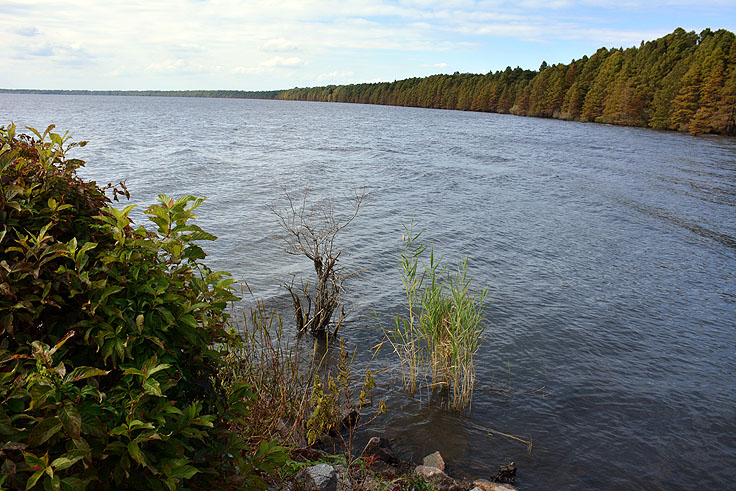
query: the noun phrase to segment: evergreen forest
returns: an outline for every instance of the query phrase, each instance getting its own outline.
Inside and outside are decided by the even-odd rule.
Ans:
[[[375,83],[307,88],[296,88],[278,93],[278,99],[380,104],[491,112],[682,131],[698,134],[702,133],[735,134],[736,92],[736,36],[728,30],[711,31],[707,29],[698,34],[679,28],[667,36],[626,49],[601,48],[592,55],[565,64],[547,65],[544,61],[538,71],[517,68],[483,74],[458,73],[408,79],[386,83]]]

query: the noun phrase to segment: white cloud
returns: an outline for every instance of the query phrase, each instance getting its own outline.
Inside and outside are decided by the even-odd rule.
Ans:
[[[211,71],[214,69],[206,65],[191,62],[181,58],[179,59],[169,59],[151,63],[144,69],[147,71],[157,73],[199,73]]]
[[[251,66],[238,66],[231,68],[230,73],[238,75],[249,74],[258,74],[265,73],[263,67]]]
[[[298,48],[299,44],[295,41],[282,38],[268,39],[263,45],[263,49],[267,51],[292,51]]]
[[[355,72],[349,71],[343,71],[341,72],[335,71],[332,72],[319,74],[315,79],[320,82],[329,80],[334,81],[339,80],[343,82],[347,79],[351,79],[355,74]]]
[[[281,68],[285,68],[302,66],[304,62],[301,58],[297,57],[284,57],[278,56],[267,60],[262,63],[261,66],[266,67]]]
[[[304,61],[298,57],[275,57],[256,64],[236,66],[231,69],[230,73],[241,75],[245,74],[254,75],[263,74],[269,72],[273,72],[279,69],[290,68],[298,68],[304,66]]]
[[[34,26],[31,26],[27,27],[20,27],[14,30],[15,33],[21,36],[27,37],[31,37],[36,36],[40,34],[39,30],[35,27]]]
[[[517,65],[515,50],[497,54],[494,43],[499,41],[533,43],[551,50],[560,42],[582,47],[573,56],[590,54],[590,45],[629,46],[661,36],[679,26],[660,20],[671,11],[708,12],[713,18],[724,19],[725,24],[710,27],[735,29],[736,10],[733,1],[689,2],[685,0],[618,1],[598,0],[365,0],[284,0],[277,5],[265,0],[214,0],[204,1],[164,0],[127,0],[123,2],[103,2],[88,0],[66,0],[62,7],[54,0],[0,0],[0,32],[7,48],[0,50],[0,85],[11,79],[35,88],[41,83],[65,84],[79,79],[78,71],[86,69],[88,88],[123,88],[114,84],[123,79],[144,89],[155,85],[202,84],[191,88],[225,87],[242,88],[242,83],[261,84],[247,88],[281,87],[318,80],[345,80],[357,77],[346,70],[360,65],[361,81],[370,78],[390,79],[412,76],[420,67],[447,68],[446,64],[434,64],[433,59],[448,59],[461,71],[467,68],[456,61],[474,56],[477,66],[487,66],[492,55],[504,65]],[[625,18],[628,12],[639,15],[638,22],[615,22],[614,17]],[[643,15],[659,7],[662,15]]]

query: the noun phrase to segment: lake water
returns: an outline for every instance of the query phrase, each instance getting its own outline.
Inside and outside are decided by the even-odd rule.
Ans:
[[[391,367],[378,382],[390,409],[371,429],[390,437],[403,457],[416,459],[440,449],[452,472],[488,477],[500,465],[516,461],[520,489],[625,489],[730,488],[736,479],[736,139],[489,114],[379,106],[221,99],[14,95],[0,94],[0,122],[45,128],[50,122],[91,144],[73,154],[88,161],[81,175],[102,183],[126,179],[133,201],[147,206],[160,193],[206,195],[199,224],[220,237],[208,248],[210,264],[247,280],[255,292],[274,305],[289,306],[280,281],[311,274],[308,261],[285,255],[269,204],[283,204],[282,186],[295,192],[308,187],[314,197],[370,192],[357,220],[340,236],[343,266],[360,274],[351,280],[346,298],[350,315],[343,334],[349,345],[358,348],[358,366]],[[489,288],[485,338],[477,359],[478,381],[471,414],[452,414],[392,389],[388,374],[397,370],[396,359],[385,349],[372,362],[367,349],[383,338],[373,312],[387,327],[404,308],[398,264],[402,226],[417,218],[427,237],[450,264],[467,255],[475,284]],[[521,443],[487,434],[482,427],[533,438],[531,455]],[[514,394],[491,391],[490,387],[510,388]]]

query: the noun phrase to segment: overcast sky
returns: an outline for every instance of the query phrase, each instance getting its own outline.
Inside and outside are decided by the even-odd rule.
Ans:
[[[617,0],[522,0],[518,1],[410,0],[292,0],[276,1],[220,0],[63,0],[0,0],[0,88],[95,89],[216,89],[259,90],[374,81],[388,81],[437,73],[497,71],[507,66],[537,69],[542,61],[567,63],[601,47],[628,47],[663,36],[678,27],[699,32],[706,27],[736,31],[736,0]]]

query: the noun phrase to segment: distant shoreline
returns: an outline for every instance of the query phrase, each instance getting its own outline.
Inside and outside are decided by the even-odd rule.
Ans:
[[[0,94],[43,95],[74,95],[87,96],[158,97],[176,97],[222,99],[278,100],[284,101],[319,102],[328,103],[361,104],[388,106],[411,107],[426,109],[451,110],[475,112],[481,112],[489,114],[509,114],[521,117],[528,117],[542,119],[555,119],[563,121],[571,121],[570,119],[541,116],[522,115],[511,112],[504,112],[484,110],[473,110],[439,107],[429,107],[414,105],[402,105],[379,102],[334,101],[327,101],[308,98],[300,99],[288,98],[283,96],[291,91],[300,89],[293,89],[270,91],[202,91],[195,90],[187,91],[131,91],[113,90],[109,91],[89,90],[24,89],[0,89]],[[685,129],[680,130],[669,128],[654,128],[641,125],[619,124],[606,121],[591,121],[571,120],[579,122],[598,124],[612,124],[616,126],[637,127],[662,131],[672,131],[680,133],[688,133]],[[735,136],[727,133],[712,133],[721,136]]]
[[[93,90],[71,89],[67,90],[59,89],[8,89],[0,88],[0,93],[9,94],[56,95],[93,95],[116,96],[146,96],[179,97],[222,98],[269,99],[273,99],[286,90],[260,91],[215,90],[191,90],[173,91],[145,90]]]

